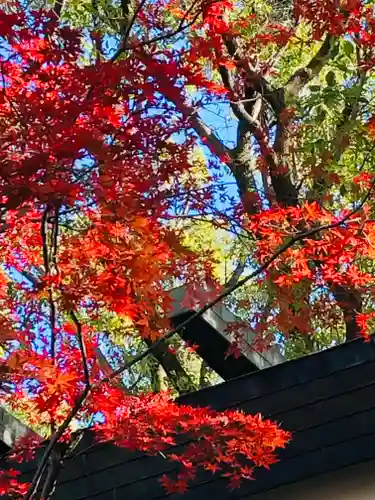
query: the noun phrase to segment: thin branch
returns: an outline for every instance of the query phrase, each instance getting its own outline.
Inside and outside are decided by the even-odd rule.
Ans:
[[[237,264],[237,265],[228,281],[227,282],[224,286],[224,288],[231,288],[236,284],[237,284],[241,276],[245,269],[246,265],[246,259],[240,259]]]
[[[289,79],[284,88],[285,92],[292,96],[297,97],[303,88],[314,78],[318,75],[323,67],[329,60],[331,56],[331,52],[335,42],[335,38],[327,34],[319,50],[306,66],[297,70]]]
[[[190,124],[200,138],[209,143],[219,158],[227,157],[228,161],[230,161],[230,157],[232,150],[224,145],[224,143],[219,139],[208,125],[199,117],[198,110],[182,101],[177,99],[176,97],[168,92],[168,79],[162,74],[159,75],[159,80],[164,83],[165,82],[164,88],[166,89],[164,93],[165,97],[176,106],[177,109]]]
[[[50,458],[49,462],[49,469],[43,487],[40,497],[43,500],[49,500],[53,496],[59,475],[62,468],[64,456],[67,448],[66,443],[60,443],[59,449],[55,449]]]
[[[122,16],[124,20],[124,22],[122,30],[124,31],[126,37],[126,31],[129,27],[130,7],[130,0],[121,0],[120,5],[121,6]],[[136,10],[137,12],[138,8],[138,6]],[[144,1],[140,2],[143,3],[143,2]]]
[[[192,387],[197,390],[193,381],[180,362],[176,355],[172,354],[168,349],[168,345],[161,344],[152,350],[154,356],[168,377],[169,381],[177,391],[181,394],[186,391],[186,387]],[[153,345],[152,341],[146,338],[145,342],[149,347]]]
[[[134,45],[126,46],[132,29],[138,16],[145,4],[147,0],[141,0],[127,26],[121,39],[119,47],[115,54],[110,58],[110,62],[115,62],[121,54],[127,51],[137,49],[163,40],[167,40],[181,33],[186,29],[193,25],[201,14],[200,9],[193,17],[190,22],[184,24],[187,18],[193,9],[197,2],[197,0],[194,1],[184,15],[176,29],[166,33],[156,36],[153,38],[144,40]]]
[[[45,272],[45,276],[49,278],[51,269],[50,266],[50,258],[48,244],[48,237],[47,230],[48,218],[50,211],[50,207],[48,204],[45,209],[42,217],[41,226],[41,231],[42,245],[43,257]],[[51,343],[50,350],[51,357],[54,362],[55,356],[55,347],[56,339],[55,335],[56,325],[56,309],[53,297],[53,293],[51,288],[51,284],[48,284],[48,296],[50,316]],[[55,259],[57,250],[53,248],[51,252]],[[53,421],[51,424],[52,428],[54,427]],[[57,246],[57,238],[55,242]]]
[[[56,307],[54,302],[53,295],[52,291],[50,286],[49,293],[49,298],[50,318],[51,340],[51,356],[54,361],[55,355],[55,351],[56,337],[55,333],[56,329]]]
[[[95,348],[95,353],[98,360],[98,362],[101,368],[105,374],[108,374],[112,373],[113,369],[112,367],[109,363],[106,357],[103,353],[101,349],[98,347]],[[116,383],[117,387],[124,391],[124,392],[128,392],[128,390],[122,380],[117,380]]]
[[[46,271],[49,275],[51,271],[50,266],[50,262],[54,266],[56,273],[58,273],[57,266],[58,232],[59,234],[59,210],[57,207],[54,214],[51,238],[51,246],[50,259],[47,258],[47,264]],[[55,332],[56,328],[56,307],[53,295],[52,285],[49,283],[49,298],[50,318],[51,340],[51,356],[54,361],[55,356],[55,352],[56,336]],[[48,255],[48,251],[45,250],[46,246],[46,242],[43,238],[43,253]],[[42,227],[46,228],[48,217],[48,212],[45,212],[46,218]],[[43,232],[45,233],[45,228]]]
[[[201,11],[198,11],[188,23],[184,24],[186,20],[188,14],[186,14],[179,24],[179,25],[176,29],[166,33],[153,37],[154,38],[144,40],[132,46],[124,46],[118,50],[121,52],[132,50],[140,48],[143,46],[152,44],[161,41],[167,40],[176,36],[184,31],[195,23],[200,15],[201,15]]]
[[[185,106],[182,111],[184,115],[188,118],[192,126],[200,137],[206,139],[208,143],[212,146],[216,153],[219,157],[226,156],[230,157],[231,150],[225,146],[223,142],[217,137],[209,126],[204,123],[198,115],[197,111]]]
[[[74,417],[76,416],[80,409],[83,403],[87,397],[90,391],[90,387],[86,386],[82,393],[77,399],[75,404],[72,408],[70,412],[63,423],[59,428],[52,436],[45,451],[37,469],[34,475],[32,482],[28,491],[25,495],[24,500],[30,500],[33,498],[39,483],[41,477],[44,472],[47,465],[50,457],[57,444],[69,426]]]
[[[65,1],[63,0],[56,0],[53,10],[53,11],[58,19],[60,18],[62,10],[64,6]]]
[[[41,233],[42,243],[43,255],[43,259],[45,270],[45,274],[48,275],[49,273],[49,260],[48,251],[47,230],[47,220],[50,210],[50,206],[49,208],[48,204],[44,211],[41,222]]]
[[[140,2],[135,9],[132,17],[128,22],[125,29],[122,41],[123,46],[126,46],[130,33],[135,23],[138,16],[142,10],[147,0],[141,0]],[[127,0],[122,0],[121,4],[123,7],[123,11],[125,17],[124,4],[125,5],[126,5],[127,16],[126,17],[129,18],[129,1]]]
[[[87,360],[86,347],[83,339],[82,330],[82,326],[75,313],[72,309],[70,315],[75,325],[81,354],[83,366],[84,376],[86,387],[90,388],[91,383],[90,382],[90,377]]]
[[[52,232],[51,239],[51,263],[54,265],[56,273],[58,273],[57,262],[58,241],[59,235],[59,207],[57,206],[54,211],[53,222]]]

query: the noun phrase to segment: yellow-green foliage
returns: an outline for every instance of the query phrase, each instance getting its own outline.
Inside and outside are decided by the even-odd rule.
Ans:
[[[199,221],[189,221],[184,229],[184,233],[183,244],[197,253],[210,252],[212,256],[212,260],[214,267],[215,278],[222,282],[226,280],[230,274],[233,266],[231,256],[231,251],[233,240],[226,230],[216,228],[211,221],[207,219],[207,221],[203,220]]]

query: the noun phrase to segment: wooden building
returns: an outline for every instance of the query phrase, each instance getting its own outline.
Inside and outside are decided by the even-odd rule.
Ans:
[[[216,409],[239,408],[251,413],[259,412],[279,422],[293,434],[293,439],[287,448],[279,453],[279,462],[268,471],[260,469],[255,475],[255,481],[246,481],[240,489],[232,491],[227,488],[226,480],[217,475],[203,473],[184,495],[166,495],[159,481],[162,474],[174,471],[175,464],[158,456],[152,457],[107,445],[91,446],[83,442],[76,457],[67,462],[53,498],[59,500],[225,500],[233,499],[272,500],[375,500],[375,344],[357,340],[325,351],[239,377],[181,398],[181,402],[201,406],[210,406]],[[35,464],[31,463],[25,465],[25,478],[32,474]]]

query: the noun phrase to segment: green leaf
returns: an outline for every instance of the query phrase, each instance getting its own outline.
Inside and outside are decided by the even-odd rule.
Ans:
[[[331,86],[331,87],[335,85],[336,81],[335,75],[333,71],[329,71],[325,77],[327,85]]]
[[[340,186],[340,194],[341,196],[345,196],[347,193],[347,189],[345,185],[344,184]]]
[[[322,88],[318,85],[310,85],[309,88],[311,92],[319,92],[321,89]]]
[[[354,52],[354,45],[348,40],[342,40],[342,49],[344,53],[347,57],[351,58]]]

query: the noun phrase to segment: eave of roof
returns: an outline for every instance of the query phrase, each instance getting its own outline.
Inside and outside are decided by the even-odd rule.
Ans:
[[[244,338],[246,347],[238,357],[227,356],[227,352],[230,345],[231,339],[227,331],[227,326],[240,320],[224,304],[219,303],[200,316],[195,318],[179,333],[183,339],[198,346],[197,352],[218,375],[227,380],[285,362],[285,359],[281,354],[277,346],[272,346],[265,352],[259,352],[251,346],[255,334],[249,330],[244,334]],[[174,306],[171,316],[172,322],[177,326],[193,315],[199,305],[184,307],[182,303],[187,290],[182,286],[172,290],[171,295],[174,300]]]

